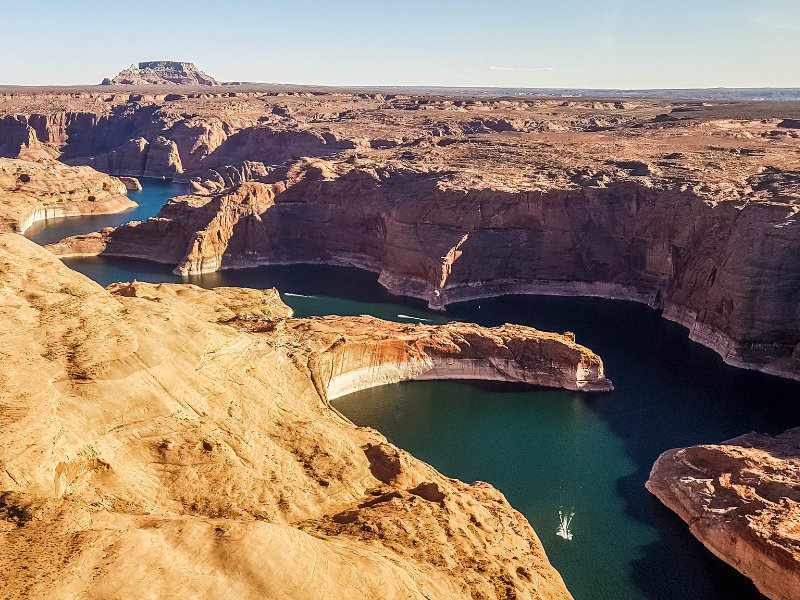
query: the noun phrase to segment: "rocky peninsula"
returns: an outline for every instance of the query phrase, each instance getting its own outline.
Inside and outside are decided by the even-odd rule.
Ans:
[[[164,61],[149,61],[138,63],[138,67],[133,65],[119,73],[115,78],[104,78],[102,85],[191,85],[214,86],[221,85],[214,78],[201,71],[192,62]]]
[[[0,158],[0,232],[15,232],[22,233],[36,221],[58,217],[116,213],[136,208],[137,204],[126,196],[127,190],[126,185],[118,179],[98,172],[88,167],[69,167],[54,160],[42,160],[36,161]]]
[[[405,150],[388,150],[362,157],[302,160],[228,187],[214,179],[192,182],[196,194],[173,199],[150,221],[64,241],[50,248],[61,256],[105,255],[138,257],[173,264],[177,273],[191,274],[263,264],[322,263],[355,266],[380,273],[380,282],[393,293],[423,298],[435,309],[459,301],[511,293],[590,295],[638,301],[663,310],[664,316],[686,325],[692,338],[714,349],[729,363],[800,378],[800,321],[795,316],[800,284],[792,259],[800,250],[800,222],[796,218],[800,197],[788,184],[778,193],[747,193],[719,182],[706,191],[699,183],[689,187],[683,165],[665,160],[652,172],[636,174],[621,160],[589,175],[571,175],[569,165],[582,158],[579,147],[562,147],[563,163],[556,166],[547,149],[505,147],[502,162],[475,142],[467,141],[444,148],[417,149],[411,158]],[[765,176],[753,160],[737,175],[751,191]],[[469,160],[475,170],[457,171],[447,165]],[[548,180],[530,165],[548,165]],[[573,181],[591,177],[592,184]]]
[[[656,461],[646,487],[688,524],[692,533],[714,554],[753,580],[760,591],[773,600],[794,600],[800,589],[800,427],[774,437],[751,433],[714,445],[703,445],[667,451]]]
[[[598,296],[642,302],[687,327],[691,338],[712,348],[728,363],[800,380],[800,225],[800,107],[795,103],[658,100],[483,98],[448,95],[256,86],[228,90],[139,86],[132,88],[0,92],[0,155],[91,166],[110,175],[161,177],[187,183],[187,195],[172,199],[155,218],[68,239],[49,247],[58,256],[128,256],[163,262],[185,275],[264,264],[319,263],[368,268],[389,291],[423,299],[436,309],[461,300],[516,293]],[[53,524],[65,506],[42,501],[49,477],[55,494],[76,502],[75,522],[102,524],[79,530],[90,540],[110,540],[137,555],[138,546],[155,549],[145,560],[157,569],[160,553],[220,547],[252,566],[248,539],[266,553],[273,541],[328,566],[314,593],[336,597],[341,580],[356,581],[367,597],[496,597],[569,597],[527,524],[492,487],[450,481],[389,444],[375,432],[354,428],[329,407],[329,400],[352,390],[410,378],[445,377],[501,379],[587,390],[611,388],[598,359],[570,337],[508,326],[491,330],[465,324],[433,327],[390,324],[367,318],[291,319],[275,295],[133,283],[99,289],[82,278],[75,295],[110,307],[113,318],[100,315],[97,343],[80,337],[86,318],[40,318],[38,327],[73,327],[35,339],[65,340],[67,351],[45,345],[37,356],[62,358],[52,380],[58,394],[90,394],[108,409],[73,399],[55,402],[80,411],[78,434],[56,420],[58,448],[31,450],[30,473],[8,470],[8,521]],[[773,439],[751,434],[722,444],[667,452],[655,465],[648,487],[718,556],[753,579],[765,595],[784,600],[797,588],[797,429]],[[98,545],[69,567],[69,583],[83,591],[79,570],[95,564],[112,587],[138,567],[107,547],[114,573],[100,565]],[[60,263],[15,241],[6,246],[48,272]],[[136,408],[142,397],[112,396],[109,385],[124,380],[146,391],[145,409]],[[310,588],[277,562],[271,575],[301,596]],[[218,575],[199,585],[248,585],[221,565],[203,565]],[[341,557],[348,551],[366,566],[356,575]],[[168,581],[164,593],[184,593],[183,581]],[[46,291],[23,297],[26,304],[56,296]],[[213,470],[242,473],[225,484]],[[262,493],[249,488],[254,480],[270,482]],[[105,339],[125,340],[127,350],[100,342]],[[41,427],[43,419],[34,416],[23,427]],[[119,406],[122,417],[105,415]]]
[[[5,593],[32,598],[140,593],[142,584],[160,596],[231,594],[246,598],[269,594],[289,598],[571,598],[527,521],[491,485],[451,480],[389,443],[377,431],[356,427],[329,407],[328,400],[347,391],[407,378],[479,377],[582,389],[611,389],[599,358],[568,335],[558,335],[510,325],[492,329],[456,323],[445,326],[404,325],[367,318],[294,319],[275,291],[129,283],[103,288],[70,269],[41,247],[15,234],[0,234],[0,311],[7,326],[0,332],[0,419],[3,425],[0,478],[0,563],[7,575]]]

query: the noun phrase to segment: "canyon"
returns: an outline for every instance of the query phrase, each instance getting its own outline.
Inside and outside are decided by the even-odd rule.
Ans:
[[[775,600],[793,600],[800,589],[800,427],[774,437],[751,433],[718,444],[694,446],[667,451],[656,461],[646,487],[667,506],[689,524],[691,532],[714,554],[752,579],[762,593]]]
[[[490,484],[452,480],[387,442],[376,430],[356,427],[330,407],[329,399],[353,390],[410,378],[476,377],[582,389],[611,390],[600,357],[576,343],[573,337],[512,325],[489,329],[458,322],[443,326],[397,324],[364,317],[295,318],[274,289],[202,288],[186,284],[118,283],[106,289],[68,268],[43,248],[14,233],[0,234],[0,312],[6,325],[0,332],[0,420],[5,440],[0,451],[0,563],[5,571],[4,594],[9,597],[141,596],[142,585],[158,596],[235,594],[239,597],[326,598],[572,598],[527,521]]]
[[[501,162],[478,143],[466,141],[443,149],[417,149],[412,160],[400,149],[338,159],[302,159],[241,183],[193,180],[194,195],[172,199],[154,219],[61,242],[50,247],[60,256],[106,255],[136,257],[172,264],[178,273],[188,275],[263,264],[320,263],[356,266],[380,273],[380,282],[392,293],[425,299],[431,307],[489,296],[519,293],[599,296],[637,301],[662,310],[665,317],[687,326],[691,338],[716,350],[728,363],[795,378],[800,377],[800,321],[797,298],[800,293],[800,274],[792,267],[800,256],[800,223],[796,218],[800,193],[784,181],[790,174],[760,172],[757,160],[739,161],[738,186],[763,189],[748,195],[734,186],[736,180],[689,184],[681,162],[662,161],[658,176],[633,175],[616,164],[588,174],[569,176],[578,148],[563,147],[564,163],[543,180],[541,165],[553,162],[547,149],[505,147]],[[469,160],[474,171],[459,171],[447,165]],[[578,177],[591,177],[592,186],[573,183]],[[761,182],[769,180],[778,192],[769,191]]]
[[[799,110],[794,103],[721,103],[656,100],[485,99],[323,90],[299,91],[241,86],[236,91],[205,93],[186,88],[175,94],[103,93],[90,90],[71,93],[0,93],[0,155],[44,153],[70,164],[86,164],[113,175],[160,177],[186,182],[192,197],[172,201],[155,221],[99,234],[91,242],[73,239],[55,247],[64,256],[97,252],[172,262],[181,274],[269,263],[305,262],[353,265],[379,272],[382,282],[391,292],[425,299],[434,307],[474,298],[513,293],[592,295],[643,302],[687,327],[691,338],[716,350],[728,363],[793,378],[800,378],[800,276],[792,266],[800,257],[800,130],[796,127]]]
[[[253,86],[207,90],[142,86],[136,89],[0,90],[0,155],[55,169],[95,168],[112,176],[166,178],[187,184],[187,194],[170,200],[155,218],[66,239],[47,248],[62,258],[104,255],[139,258],[170,264],[181,276],[268,264],[308,263],[353,266],[378,273],[381,284],[392,293],[423,299],[434,309],[468,300],[508,294],[584,295],[642,302],[688,328],[690,338],[715,350],[729,364],[800,380],[800,105],[793,103],[704,102],[683,100],[482,98],[440,94]],[[40,535],[68,509],[81,522],[113,523],[123,533],[81,533],[129,549],[144,538],[158,553],[178,546],[185,557],[218,543],[250,565],[254,559],[240,546],[261,536],[302,547],[331,569],[340,568],[342,552],[354,552],[370,575],[354,575],[365,597],[403,596],[495,596],[569,597],[529,527],[494,488],[448,480],[368,430],[354,429],[331,408],[329,400],[374,384],[432,377],[479,378],[542,384],[587,391],[612,389],[597,357],[574,342],[574,337],[506,326],[491,330],[470,325],[408,326],[360,318],[291,319],[274,294],[255,313],[248,293],[132,283],[101,289],[82,279],[75,295],[111,307],[118,324],[98,335],[137,341],[139,351],[91,350],[113,355],[113,367],[81,356],[88,341],[73,339],[82,326],[57,335],[69,349],[54,381],[61,393],[108,395],[108,383],[183,362],[193,372],[206,364],[229,388],[253,377],[272,401],[264,416],[206,380],[171,382],[159,375],[153,403],[177,402],[176,390],[196,390],[179,412],[215,439],[201,440],[170,419],[141,426],[126,421],[114,435],[92,420],[63,461],[35,468],[40,496],[48,476],[74,506],[27,496],[32,475],[8,471],[7,521],[43,522]],[[786,600],[796,589],[797,453],[795,429],[773,440],[752,434],[717,445],[669,451],[655,465],[648,487],[718,556],[751,578],[768,597]],[[245,429],[240,412],[269,427],[282,451],[302,455],[304,473],[282,465],[291,478],[271,489],[277,512],[263,503],[201,495],[194,486],[227,487],[199,466],[222,439],[225,468],[268,470],[253,455],[239,456]],[[94,558],[100,547],[91,545],[70,567],[70,590],[81,590],[79,570],[97,565],[105,585],[116,586],[134,566],[113,553],[114,575]],[[180,433],[178,457],[156,459],[158,475],[136,463],[172,452],[171,438],[156,450],[119,437],[129,429],[149,443],[174,426]],[[70,278],[56,260],[6,235],[6,252]],[[244,584],[221,566],[208,566],[215,576],[196,585]],[[234,540],[217,541],[216,519],[235,519]],[[490,555],[482,528],[494,502],[490,527],[502,540]],[[183,327],[211,350],[176,347]],[[266,514],[273,533],[252,529],[249,518]],[[330,575],[318,593],[335,596],[342,580]],[[505,560],[517,543],[526,548],[520,568]],[[301,444],[322,449],[323,466],[302,453]],[[30,217],[11,215],[5,229],[19,232]],[[18,295],[34,305],[53,293],[26,292]],[[185,582],[168,581],[161,590],[185,593]],[[20,203],[21,186],[13,182],[3,189]],[[306,582],[280,580],[287,589],[308,590]],[[290,433],[311,426],[297,446]],[[279,365],[264,376],[264,355]],[[325,551],[315,541],[336,539]],[[380,550],[363,550],[378,539]]]

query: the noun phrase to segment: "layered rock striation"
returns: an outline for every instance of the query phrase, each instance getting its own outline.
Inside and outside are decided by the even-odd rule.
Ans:
[[[655,463],[646,487],[690,526],[690,530],[710,551],[754,581],[759,590],[773,600],[794,600],[800,589],[800,427],[774,437],[752,433],[715,445],[704,445],[666,451]]]
[[[380,272],[380,282],[394,293],[423,298],[434,308],[469,299],[516,293],[600,296],[641,302],[662,310],[665,317],[685,325],[694,339],[716,350],[728,363],[800,378],[800,269],[800,223],[797,218],[800,194],[792,189],[787,174],[753,171],[746,176],[750,193],[734,193],[723,182],[715,189],[674,180],[671,174],[632,175],[629,162],[592,175],[596,185],[580,185],[570,181],[542,181],[516,171],[515,178],[498,171],[459,172],[410,161],[396,161],[397,153],[378,163],[343,160],[309,160],[254,176],[257,180],[219,190],[216,179],[197,184],[198,194],[172,199],[153,220],[63,241],[50,248],[61,256],[106,254],[150,259],[175,265],[177,273],[192,274],[271,263],[324,263],[354,266]],[[506,149],[507,165],[529,157]],[[779,199],[768,187],[778,185],[783,192]]]
[[[452,323],[441,326],[395,323],[364,316],[351,318],[325,317],[292,320],[288,325],[305,351],[300,362],[308,366],[320,396],[326,401],[367,388],[407,380],[446,379],[502,381],[586,391],[610,391],[614,387],[605,376],[602,361],[593,352],[576,343],[573,333],[554,334],[508,324],[501,327],[488,328],[466,323]],[[235,324],[251,331],[273,331],[274,323],[262,324],[250,318]]]
[[[564,600],[571,598],[527,521],[490,485],[452,480],[390,444],[375,430],[355,426],[329,407],[329,399],[351,390],[412,377],[476,376],[585,389],[609,389],[600,359],[572,338],[514,326],[486,329],[461,323],[438,327],[394,324],[368,318],[294,319],[275,291],[223,288],[208,291],[191,285],[115,284],[104,290],[22,236],[0,233],[0,313],[6,326],[0,330],[0,422],[4,428],[0,455],[0,565],[5,573],[4,592],[11,597],[41,598],[121,595],[126,597],[235,595],[242,598],[516,598]]]
[[[717,350],[729,363],[795,377],[800,371],[800,332],[797,218],[800,195],[800,134],[789,125],[800,116],[792,103],[727,103],[481,98],[242,87],[232,91],[181,88],[181,93],[0,93],[0,154],[52,155],[118,175],[164,177],[188,182],[194,195],[165,207],[158,222],[115,233],[108,254],[148,254],[136,237],[152,234],[156,257],[186,273],[271,262],[324,262],[355,265],[377,271],[389,290],[427,299],[432,306],[503,293],[586,294],[643,301],[688,327],[692,338]],[[248,192],[248,208],[234,208],[241,184],[265,184],[269,190]],[[91,243],[104,246],[102,234]]]
[[[127,186],[118,179],[98,172],[88,167],[69,167],[53,160],[33,161],[0,158],[0,232],[14,232],[23,233],[29,226],[38,221],[58,217],[116,213],[134,208],[138,205],[126,196]]]
[[[138,63],[138,67],[134,65],[122,71],[114,78],[104,78],[102,85],[190,85],[214,86],[221,85],[214,78],[201,71],[192,62],[162,61],[148,61]]]

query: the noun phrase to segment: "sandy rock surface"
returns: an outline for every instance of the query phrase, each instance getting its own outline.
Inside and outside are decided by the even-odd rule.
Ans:
[[[373,430],[356,427],[329,408],[325,395],[342,375],[376,365],[418,363],[453,365],[469,346],[496,351],[495,374],[516,364],[510,376],[551,364],[546,376],[582,374],[602,383],[602,362],[572,338],[509,326],[488,330],[458,323],[440,328],[407,326],[360,318],[293,319],[275,290],[203,289],[191,285],[115,284],[106,290],[67,267],[45,250],[16,234],[1,234],[0,243],[0,415],[4,437],[0,452],[0,562],[4,598],[146,597],[331,598],[571,598],[527,521],[491,485],[450,480],[391,444]]]
[[[441,94],[359,92],[345,89],[246,85],[216,88],[147,86],[105,88],[0,90],[0,156],[50,156],[117,175],[164,177],[187,183],[191,194],[166,206],[157,220],[63,244],[56,249],[64,256],[107,254],[151,258],[173,264],[180,274],[268,263],[306,262],[351,265],[380,272],[380,282],[392,292],[426,299],[433,308],[468,299],[511,293],[592,295],[643,302],[687,327],[691,338],[714,349],[730,364],[800,379],[800,279],[796,267],[800,258],[800,105],[795,102],[735,102],[639,99],[597,99],[466,96]]]
[[[703,445],[667,451],[656,461],[647,484],[648,489],[689,524],[692,534],[717,556],[752,579],[761,592],[775,600],[795,600],[800,592],[800,427],[774,437],[753,433],[747,434],[716,445]]]
[[[34,161],[0,158],[0,232],[22,232],[35,222],[48,218],[96,214],[115,213],[135,208],[137,204],[126,196],[126,185],[118,179],[96,171],[88,167],[69,167],[55,160]]]

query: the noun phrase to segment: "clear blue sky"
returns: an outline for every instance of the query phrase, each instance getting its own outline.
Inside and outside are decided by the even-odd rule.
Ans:
[[[97,83],[135,62],[162,59],[191,61],[217,79],[288,83],[348,85],[415,85],[616,88],[725,87],[800,87],[800,0],[405,0],[315,0],[274,2],[141,0],[134,2],[84,0],[64,2],[15,0],[4,7],[0,36],[0,84],[44,85]]]

